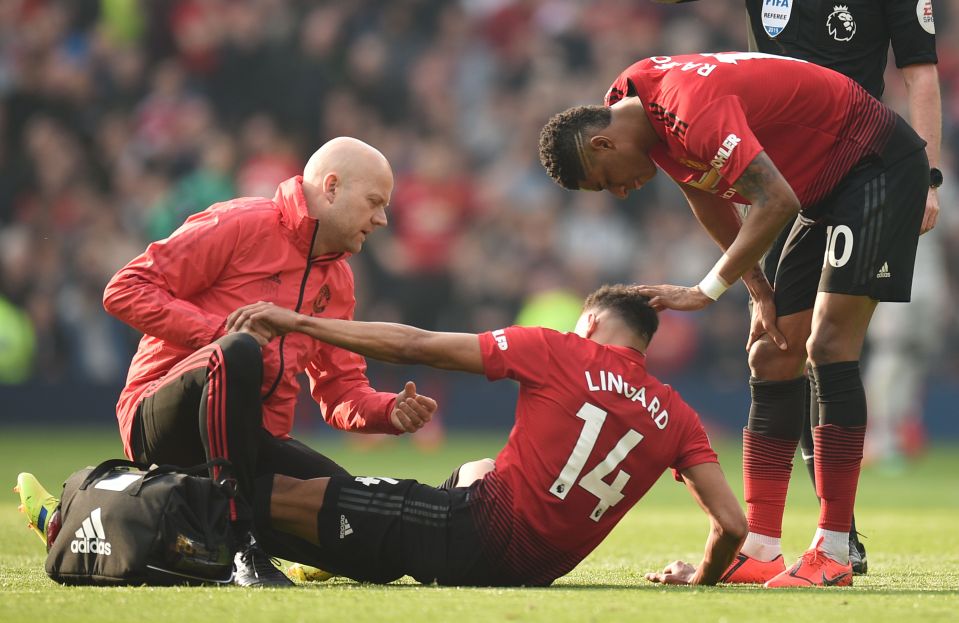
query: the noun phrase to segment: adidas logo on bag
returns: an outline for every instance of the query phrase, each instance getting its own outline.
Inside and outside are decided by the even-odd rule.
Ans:
[[[340,526],[340,539],[342,539],[349,535],[353,534],[353,531],[345,515],[341,515]]]
[[[90,553],[108,556],[111,554],[111,544],[107,541],[103,525],[101,521],[101,508],[97,508],[91,512],[90,516],[82,521],[82,527],[75,532],[75,538],[70,545],[70,552],[83,554]]]
[[[876,278],[888,278],[892,275],[889,271],[888,263],[884,262],[876,275]]]

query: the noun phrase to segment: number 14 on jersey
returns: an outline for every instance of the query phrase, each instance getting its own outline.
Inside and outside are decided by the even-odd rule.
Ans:
[[[618,442],[602,461],[579,481],[579,485],[597,497],[599,501],[589,516],[594,521],[598,522],[608,508],[620,502],[624,497],[622,491],[631,475],[619,469],[611,485],[602,480],[613,471],[625,459],[627,455],[643,438],[642,434],[631,428]],[[576,482],[588,458],[591,454],[606,418],[607,412],[589,403],[585,403],[575,415],[584,421],[583,428],[573,450],[559,476],[550,488],[550,492],[563,501]]]

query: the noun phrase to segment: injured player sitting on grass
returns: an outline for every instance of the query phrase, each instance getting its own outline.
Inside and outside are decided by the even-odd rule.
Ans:
[[[274,337],[295,331],[366,356],[394,363],[417,364],[484,375],[491,380],[510,378],[520,383],[514,428],[498,457],[465,464],[440,488],[410,480],[348,476],[303,480],[272,474],[257,479],[254,511],[258,528],[276,530],[304,539],[312,549],[303,558],[335,574],[362,581],[389,582],[408,574],[420,582],[448,585],[548,585],[570,571],[594,549],[669,467],[711,519],[704,558],[696,567],[678,560],[646,578],[656,583],[715,584],[738,552],[747,530],[744,515],[723,474],[696,412],[671,388],[647,373],[645,352],[659,322],[647,299],[628,286],[605,286],[588,297],[574,334],[539,328],[510,327],[480,334],[430,332],[398,324],[344,321],[306,316],[263,302],[239,309],[228,320],[228,330],[254,327]]]

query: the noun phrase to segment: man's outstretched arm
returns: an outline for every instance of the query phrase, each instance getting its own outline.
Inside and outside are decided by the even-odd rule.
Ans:
[[[740,504],[732,492],[718,463],[704,463],[686,469],[681,472],[688,489],[693,497],[710,518],[711,529],[707,539],[703,561],[696,567],[681,561],[674,562],[667,566],[662,573],[650,573],[645,576],[649,581],[673,584],[716,584],[733,561],[747,535],[748,526]]]
[[[484,371],[479,339],[476,334],[432,332],[401,324],[353,321],[306,316],[272,304],[262,302],[237,309],[227,320],[227,331],[235,331],[251,327],[278,335],[290,332],[300,332],[322,341],[377,360],[400,364],[422,364],[437,368],[482,374]]]

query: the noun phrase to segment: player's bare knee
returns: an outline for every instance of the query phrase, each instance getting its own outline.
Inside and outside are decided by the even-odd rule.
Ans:
[[[795,344],[789,344],[789,348],[784,351],[779,349],[767,336],[753,343],[749,353],[748,363],[753,377],[764,380],[788,380],[794,378],[800,374],[803,368],[806,354],[802,344],[798,349]]]
[[[832,325],[822,323],[813,334],[811,334],[806,344],[810,362],[814,365],[819,365],[843,361],[858,360],[858,354],[853,347],[847,343],[842,332]]]
[[[490,472],[495,469],[495,463],[493,459],[489,458],[486,458],[466,463],[459,468],[459,475],[456,485],[458,487],[466,487],[474,482],[483,478]]]

